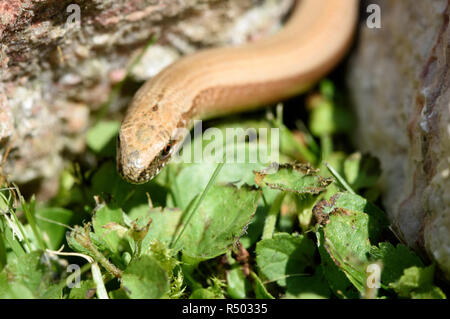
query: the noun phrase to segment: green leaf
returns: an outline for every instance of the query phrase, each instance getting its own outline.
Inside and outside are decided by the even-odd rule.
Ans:
[[[227,272],[227,291],[231,298],[236,299],[243,299],[248,298],[248,294],[251,289],[251,285],[245,276],[240,266],[234,266],[231,270]]]
[[[276,281],[278,285],[285,287],[290,280],[292,276],[298,276],[307,274],[307,269],[312,268],[314,264],[315,246],[313,242],[303,235],[292,235],[285,233],[277,233],[270,239],[261,240],[256,247],[256,261],[258,266],[259,272],[262,276],[270,281]]]
[[[440,288],[433,285],[433,282],[435,266],[431,264],[431,266],[423,268],[414,266],[409,268],[405,269],[402,276],[395,283],[391,283],[389,286],[395,290],[398,294],[401,297],[417,299],[446,299],[445,295]]]
[[[124,225],[123,214],[122,210],[118,208],[111,208],[107,205],[103,205],[103,206],[96,210],[95,214],[93,218],[93,226],[95,234],[100,238],[102,242],[106,243],[108,249],[112,252],[116,254],[128,248],[128,240],[119,234],[113,227],[108,227],[114,223],[120,225]]]
[[[8,274],[4,271],[0,273],[0,299],[32,299],[36,298],[30,290],[23,284],[19,282],[12,282],[8,280]]]
[[[74,214],[72,211],[62,208],[57,207],[51,208],[45,208],[38,210],[36,218],[37,219],[37,223],[44,239],[47,243],[49,248],[56,250],[60,248],[65,235],[67,228],[63,225],[68,225],[70,221]]]
[[[347,158],[344,163],[344,171],[346,180],[351,186],[353,190],[357,191],[363,188],[369,188],[375,185],[378,180],[381,173],[380,162],[376,158],[371,156],[367,154],[361,155],[361,153],[354,153]]]
[[[269,174],[263,171],[255,172],[255,181],[260,186],[266,186],[270,188],[290,192],[301,195],[308,194],[319,194],[326,190],[327,186],[332,183],[332,179],[325,179],[318,175],[317,174],[318,171],[305,164],[295,163],[297,164],[288,164],[280,165],[277,172]]]
[[[263,283],[259,277],[252,271],[250,274],[251,277],[253,281],[253,288],[255,292],[256,299],[275,299],[268,291]]]
[[[286,297],[291,299],[295,298],[302,299],[320,299],[329,298],[331,294],[330,289],[328,286],[328,283],[323,273],[322,267],[320,266],[316,268],[316,272],[312,275],[306,276],[294,276],[287,282]]]
[[[401,244],[399,244],[395,247],[391,244],[387,242],[381,242],[378,247],[374,246],[370,250],[371,260],[377,261],[381,261],[382,265],[381,282],[386,285],[396,281],[402,276],[405,269],[415,266],[420,267],[424,266],[419,257],[407,247]]]
[[[351,299],[355,298],[359,298],[360,294],[355,288],[346,275],[336,264],[328,252],[327,248],[324,244],[324,238],[323,229],[320,227],[316,234],[318,240],[317,243],[319,252],[321,259],[321,264],[323,268],[323,272],[328,282],[330,288],[337,297],[342,298],[347,298]]]
[[[157,260],[152,257],[144,255],[138,259],[132,261],[125,270],[122,277],[122,288],[126,291],[130,298],[137,299],[155,299],[163,297],[169,290],[169,279],[167,274]]]
[[[201,163],[199,164],[193,164],[183,168],[177,177],[172,189],[176,195],[178,208],[184,209],[189,205],[193,198],[202,192],[208,183],[210,178],[217,166],[217,163]],[[254,185],[254,177],[253,170],[260,169],[265,166],[257,163],[256,164],[246,163],[225,163],[217,177],[217,183],[232,183],[238,186],[245,184],[252,186]]]
[[[389,222],[384,212],[374,205],[369,202],[361,196],[345,192],[335,194],[329,201],[322,201],[316,204],[313,210],[315,217],[318,222],[323,221],[325,224],[328,219],[330,213],[336,210],[355,212],[360,212],[368,215],[368,230],[370,242],[373,244],[377,244],[381,240],[383,232],[385,232],[388,228]]]
[[[198,288],[200,289],[195,289],[190,296],[189,299],[222,299],[224,298],[223,295],[218,295],[213,291],[211,289],[203,288]]]
[[[248,224],[255,213],[258,201],[260,197],[260,191],[254,189],[247,186],[239,188],[232,186],[228,186],[216,185],[211,188],[188,225],[183,225],[180,227],[186,227],[185,233],[181,236],[177,249],[183,248],[183,253],[190,257],[202,259],[210,259],[225,253],[232,244],[243,235]]]
[[[42,259],[43,257],[42,252],[38,251],[34,251],[14,260],[6,266],[0,274],[0,296],[5,295],[5,298],[47,298],[61,295],[61,288],[52,285],[51,281],[52,277],[50,270],[44,263]]]
[[[339,208],[330,213],[329,222],[324,228],[324,245],[334,262],[344,271],[348,278],[361,293],[365,290],[365,281],[366,277],[365,270],[368,263],[368,256],[371,246],[369,239],[368,226],[368,215],[357,211],[353,212]]]
[[[121,289],[115,289],[117,290],[110,291],[108,295],[109,295],[110,299],[130,299],[126,292],[125,293],[124,289],[120,288]]]
[[[95,283],[91,280],[85,280],[80,282],[80,288],[74,287],[70,290],[69,299],[88,299],[89,296],[91,298],[95,296],[95,291],[96,287]]]
[[[369,262],[369,256],[371,249],[371,241],[376,244],[386,226],[383,213],[373,205],[369,203],[358,195],[347,193],[338,193],[328,201],[321,201],[315,206],[313,210],[316,220],[320,223],[323,228],[323,240],[320,241],[320,245],[324,245],[320,256],[324,258],[327,253],[336,265],[345,273],[347,277],[358,290],[360,293],[364,293],[366,282],[366,269]],[[345,292],[343,288],[348,289],[346,282],[339,278],[339,288],[334,290],[336,294],[338,289],[341,294],[345,296]],[[333,271],[333,276],[341,277],[338,272]],[[329,270],[330,266],[324,267],[325,271]],[[330,283],[330,277],[326,272],[326,276]]]
[[[137,224],[141,227],[145,227],[151,219],[151,223],[147,234],[142,243],[142,248],[144,252],[150,245],[152,241],[156,240],[165,244],[168,246],[174,238],[179,226],[182,213],[182,211],[178,209],[172,209],[168,208],[164,209],[160,208],[149,208],[147,204],[144,206],[140,206],[140,209],[136,209],[130,212],[129,218],[133,220],[137,220]]]
[[[86,142],[90,149],[99,155],[106,156],[114,156],[115,152],[115,139],[119,131],[120,123],[116,121],[100,121],[93,127],[88,130],[86,137]]]

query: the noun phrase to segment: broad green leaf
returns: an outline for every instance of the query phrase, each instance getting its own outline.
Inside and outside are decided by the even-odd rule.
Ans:
[[[347,277],[345,273],[338,267],[328,251],[326,246],[324,244],[324,240],[323,229],[320,228],[316,234],[317,238],[317,244],[321,259],[321,264],[323,268],[323,272],[326,279],[331,290],[333,291],[334,295],[340,298],[348,298],[350,299],[359,298],[360,294],[359,293]]]
[[[99,155],[106,156],[114,156],[115,152],[115,139],[119,131],[120,123],[115,121],[101,121],[93,127],[88,130],[86,137],[86,141],[89,148]]]
[[[132,299],[155,299],[163,297],[169,290],[169,279],[167,274],[157,260],[152,257],[144,255],[138,259],[132,261],[125,270],[122,277],[122,287]]]
[[[418,267],[412,267],[405,269],[402,276],[395,282],[388,285],[395,290],[398,294],[401,297],[417,299],[446,299],[445,295],[440,288],[433,285],[434,271],[435,267],[436,266],[432,265],[424,268]]]
[[[122,236],[116,230],[109,226],[115,224],[124,226],[123,214],[121,208],[111,208],[106,205],[104,205],[96,210],[95,214],[93,218],[93,226],[95,234],[100,237],[101,240],[105,242],[107,246],[110,251],[116,254],[128,248],[128,240]]]
[[[313,242],[303,235],[292,235],[285,233],[277,233],[272,238],[263,240],[257,243],[256,250],[256,262],[258,266],[259,272],[262,276],[270,281],[274,281],[281,286],[285,287],[292,277],[304,275],[307,275],[308,268],[312,268],[314,264],[315,246]]]
[[[193,164],[183,168],[177,177],[175,184],[172,188],[177,197],[177,206],[182,209],[186,208],[195,196],[201,193],[207,185],[212,174],[217,167],[217,163],[203,163],[199,164]],[[254,185],[254,176],[253,171],[265,167],[264,165],[256,163],[257,164],[245,163],[225,163],[217,178],[217,183],[232,183],[239,186],[244,184]]]
[[[41,231],[43,237],[47,244],[50,249],[56,250],[60,248],[65,235],[67,228],[63,225],[68,225],[70,221],[74,214],[72,211],[62,208],[55,207],[53,208],[45,208],[38,210],[36,218],[37,220],[37,224]]]
[[[0,299],[33,299],[37,297],[33,295],[31,290],[21,283],[16,281],[12,281],[12,282],[8,280],[8,274],[4,271],[0,273]]]
[[[367,214],[355,211],[348,211],[341,208],[337,208],[330,215],[328,224],[324,226],[324,232],[325,240],[324,244],[334,261],[346,274],[349,279],[361,293],[364,290],[366,277],[365,270],[368,263],[368,256],[371,246],[369,239],[369,219]]]
[[[129,218],[133,220],[137,220],[137,222],[140,227],[144,227],[151,219],[151,223],[147,234],[143,241],[142,246],[144,251],[150,246],[151,242],[155,240],[164,243],[168,246],[174,238],[177,231],[182,213],[182,211],[178,209],[172,209],[168,208],[164,209],[160,208],[149,208],[147,204],[143,206],[140,206],[140,209],[136,209],[130,212]]]
[[[255,172],[255,181],[260,186],[266,186],[273,189],[277,189],[290,192],[301,195],[308,194],[319,194],[326,190],[327,186],[332,183],[332,179],[325,179],[318,175],[316,170],[305,164],[296,163],[294,164],[288,164],[280,165],[277,172],[269,174],[263,171]]]
[[[366,269],[369,262],[369,255],[371,248],[371,239],[375,244],[379,238],[384,227],[382,213],[372,205],[357,195],[346,193],[338,193],[328,201],[319,202],[314,209],[314,214],[317,221],[322,225],[324,237],[323,245],[326,251],[337,266],[341,269],[356,288],[363,294],[366,284]],[[322,257],[326,252],[322,252]]]
[[[240,266],[234,266],[231,270],[227,272],[227,291],[231,298],[236,299],[243,299],[248,298],[248,294],[251,289],[251,285],[245,276]]]
[[[323,220],[325,222],[329,217],[330,213],[337,209],[343,210],[344,212],[348,211],[353,212],[360,212],[368,215],[368,230],[370,242],[373,244],[377,244],[381,238],[384,231],[386,231],[389,224],[385,213],[377,207],[360,196],[346,192],[344,192],[335,194],[329,201],[321,201],[315,205],[314,212],[317,221]]]
[[[260,197],[260,191],[247,186],[240,187],[216,185],[211,188],[196,212],[194,214],[189,224],[180,226],[187,228],[181,237],[177,249],[182,248],[184,254],[193,258],[206,259],[210,259],[225,253],[230,246],[244,234],[245,230],[256,211],[258,201]]]
[[[0,274],[0,295],[5,294],[6,298],[49,298],[61,295],[61,289],[52,285],[52,275],[50,269],[44,262],[42,252],[38,251],[34,251],[14,260],[6,266]],[[8,287],[3,287],[5,285]]]

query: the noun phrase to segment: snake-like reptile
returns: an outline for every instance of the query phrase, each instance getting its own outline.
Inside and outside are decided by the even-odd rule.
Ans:
[[[173,152],[183,141],[179,128],[190,128],[194,120],[241,111],[276,102],[304,91],[327,73],[343,58],[351,43],[356,25],[359,0],[298,0],[289,20],[280,32],[270,37],[239,47],[208,49],[183,58],[164,69],[156,76],[147,81],[137,92],[131,103],[121,126],[117,142],[117,167],[120,174],[127,181],[138,184],[147,182],[158,174],[161,169],[169,160]]]

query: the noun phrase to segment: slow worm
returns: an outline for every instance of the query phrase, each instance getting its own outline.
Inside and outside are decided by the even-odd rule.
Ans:
[[[211,49],[205,50],[183,58],[169,66],[147,82],[138,90],[131,103],[121,126],[117,142],[117,168],[122,177],[132,183],[144,183],[156,176],[160,170],[169,160],[173,151],[183,140],[184,136],[180,135],[180,128],[190,129],[194,119],[201,119],[245,110],[279,101],[304,91],[331,70],[343,57],[351,44],[357,19],[359,0],[299,0],[289,20],[282,30],[272,36],[243,46]]]

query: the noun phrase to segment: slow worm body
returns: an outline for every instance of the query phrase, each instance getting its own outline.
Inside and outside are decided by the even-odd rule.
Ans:
[[[198,119],[237,112],[279,101],[302,92],[331,70],[343,57],[350,45],[357,19],[358,0],[299,0],[285,28],[275,35],[240,47],[210,49],[182,58],[166,68],[153,78],[149,80],[138,90],[129,107],[120,129],[117,145],[117,168],[122,177],[132,183],[143,183],[153,178],[168,161],[172,152],[184,137],[179,134],[181,128],[189,129],[194,119]]]

